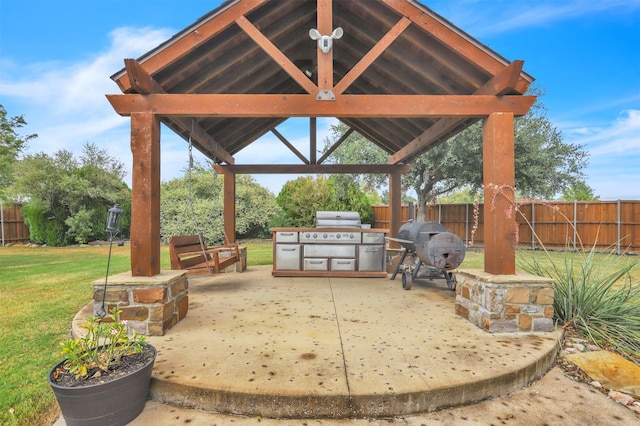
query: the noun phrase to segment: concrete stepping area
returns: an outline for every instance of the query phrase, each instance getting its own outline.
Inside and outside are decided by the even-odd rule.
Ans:
[[[513,333],[488,334],[454,313],[455,293],[447,289],[444,280],[417,280],[410,291],[403,290],[399,279],[359,278],[271,277],[271,266],[249,268],[246,272],[225,274],[190,279],[188,316],[165,335],[147,339],[158,349],[151,389],[151,399],[156,402],[208,411],[272,418],[354,418],[399,416],[458,406],[516,391],[543,375],[551,366],[558,348],[559,335],[555,332],[528,334]]]

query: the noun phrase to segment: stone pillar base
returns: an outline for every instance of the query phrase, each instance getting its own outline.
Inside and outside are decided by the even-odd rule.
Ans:
[[[108,278],[105,297],[105,308],[107,312],[115,307],[123,311],[120,316],[121,320],[127,320],[130,327],[140,334],[151,336],[159,336],[164,335],[166,331],[185,318],[188,310],[188,283],[186,271],[163,271],[159,274],[151,277],[133,277],[130,272],[116,274]],[[94,314],[101,308],[105,286],[105,279],[100,279],[92,282],[93,290]]]
[[[554,291],[552,279],[521,273],[514,275],[495,275],[479,270],[459,270],[456,275],[457,279],[455,311],[458,315],[465,318],[477,326],[489,332],[549,332],[555,329],[553,320],[554,310]]]

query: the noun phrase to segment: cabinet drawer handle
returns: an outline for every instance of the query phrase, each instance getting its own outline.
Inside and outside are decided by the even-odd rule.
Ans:
[[[283,236],[292,236],[295,234],[292,232],[284,232],[280,234]]]
[[[322,261],[309,261],[310,264],[321,264],[324,262]]]
[[[298,249],[294,248],[281,248],[282,251],[295,251]]]
[[[376,252],[380,249],[376,248],[367,248],[366,247],[365,252]]]
[[[336,261],[337,264],[349,264],[352,262],[348,261]]]

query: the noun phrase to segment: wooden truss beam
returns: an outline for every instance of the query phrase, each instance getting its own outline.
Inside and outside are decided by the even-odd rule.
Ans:
[[[151,111],[159,116],[218,117],[255,118],[290,117],[399,118],[426,117],[485,117],[495,112],[509,112],[517,116],[525,115],[535,100],[534,96],[447,95],[341,95],[333,102],[319,102],[314,95],[250,94],[154,94],[146,95],[125,94],[106,96],[117,113],[123,116],[129,116],[133,113]]]
[[[318,84],[319,91],[317,97],[318,99],[333,100],[334,93],[333,92],[334,87],[333,80],[333,48],[324,54],[317,46]],[[330,35],[333,30],[333,13],[332,0],[317,0],[317,30],[323,35]]]
[[[241,165],[214,165],[215,170],[221,173],[250,174],[364,174],[368,173],[381,174],[406,173],[410,170],[411,164],[392,165],[386,164],[281,164],[243,164]]]
[[[317,86],[283,53],[245,17],[241,16],[235,22],[286,72],[308,93],[316,94],[318,90]]]
[[[388,159],[388,164],[396,164],[410,159],[420,154],[436,143],[467,119],[468,118],[442,118],[433,125],[426,131],[397,152]],[[515,87],[518,83],[519,78],[523,65],[523,61],[518,60],[513,62],[475,92],[473,96],[496,95],[501,95],[513,92]]]
[[[404,30],[410,25],[411,21],[405,17],[403,17],[379,40],[377,44],[370,49],[361,59],[336,85],[334,90],[336,95],[343,93],[386,49],[390,45],[395,41]]]
[[[170,120],[183,132],[190,135],[193,143],[202,153],[210,157],[213,156],[218,160],[226,162],[228,164],[234,164],[235,160],[225,149],[200,126],[187,118],[179,117],[175,117]],[[132,86],[137,92],[144,95],[149,94],[167,94],[164,89],[142,66],[139,62],[134,59],[124,59],[125,67],[129,76]]]
[[[318,165],[324,162],[333,152],[334,151],[353,133],[355,129],[351,127],[349,127],[345,133],[340,137],[338,141],[331,146],[321,157],[318,161]]]
[[[276,128],[272,128],[271,131],[281,142],[305,164],[309,164],[310,162],[300,151],[296,149],[296,147],[287,140]]]

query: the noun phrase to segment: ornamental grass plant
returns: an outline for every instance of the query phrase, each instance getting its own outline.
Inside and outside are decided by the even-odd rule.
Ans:
[[[540,256],[523,256],[518,259],[519,268],[529,273],[554,279],[555,299],[554,303],[555,317],[557,321],[577,330],[599,346],[616,350],[624,354],[637,357],[640,353],[640,285],[632,280],[631,272],[639,264],[636,256],[618,255],[612,251],[600,251],[594,246],[590,250],[576,253],[566,250],[560,261],[550,257],[544,258]]]

